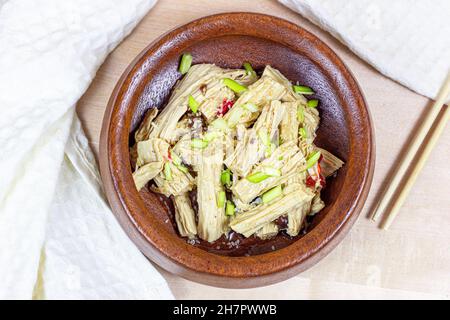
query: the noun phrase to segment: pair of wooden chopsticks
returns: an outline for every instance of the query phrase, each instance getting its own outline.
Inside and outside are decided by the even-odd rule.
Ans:
[[[418,130],[407,150],[403,158],[400,162],[391,180],[381,196],[377,206],[372,215],[372,220],[376,221],[380,218],[383,212],[387,212],[380,226],[383,229],[388,229],[404,202],[409,192],[443,130],[450,116],[450,107],[444,105],[450,93],[450,71],[445,81],[439,92],[436,100]],[[435,122],[435,128],[430,134],[430,138],[424,146],[420,154],[416,154],[428,133]],[[410,167],[413,159],[418,159],[412,166],[407,177],[405,174]],[[438,117],[444,107],[443,116]],[[386,211],[389,205],[390,210]]]

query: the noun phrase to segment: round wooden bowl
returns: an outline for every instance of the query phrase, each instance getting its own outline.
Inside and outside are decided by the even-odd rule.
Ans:
[[[371,183],[374,166],[374,140],[369,112],[357,83],[343,63],[330,48],[315,36],[293,23],[272,16],[250,13],[227,13],[202,18],[169,32],[153,42],[134,60],[121,77],[112,94],[105,114],[101,136],[100,169],[107,196],[113,211],[125,231],[143,253],[151,260],[166,270],[191,280],[220,287],[241,288],[266,285],[286,279],[310,267],[332,250],[341,240],[355,221],[365,201]],[[167,222],[172,206],[148,190],[138,192],[133,183],[129,149],[133,134],[148,108],[152,107],[163,108],[174,84],[181,76],[177,71],[180,56],[184,52],[191,52],[195,63],[214,63],[222,67],[239,68],[248,60],[258,71],[268,64],[278,69],[292,81],[307,85],[314,89],[320,102],[319,109],[321,120],[316,143],[343,159],[345,163],[335,178],[329,179],[322,195],[326,206],[314,219],[309,232],[285,248],[263,254],[247,256],[226,256],[209,252],[187,243],[185,239],[180,237],[172,224]]]

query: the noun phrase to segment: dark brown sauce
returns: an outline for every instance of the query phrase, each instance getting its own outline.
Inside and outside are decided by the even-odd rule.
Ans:
[[[275,220],[274,221],[275,224],[281,229],[286,229],[288,226],[288,217],[286,215],[282,215],[284,216],[281,216]]]
[[[210,243],[199,238],[191,240],[185,238],[186,242],[208,252],[220,255],[229,256],[248,256],[257,255],[274,251],[288,246],[297,240],[306,233],[307,225],[306,223],[303,229],[298,236],[292,237],[286,234],[285,231],[281,231],[278,235],[270,239],[263,240],[255,236],[246,238],[242,235],[232,231],[215,241]],[[174,213],[174,207],[171,199],[158,193],[157,198],[163,205],[169,218],[167,222],[178,235]],[[198,206],[196,188],[189,193],[192,207],[196,213],[196,220],[198,223]],[[287,228],[287,217],[282,216],[275,221],[281,228]],[[144,197],[148,197],[145,195],[150,191],[149,190],[140,194]]]
[[[277,250],[286,247],[298,239],[301,236],[291,237],[283,232],[280,232],[278,235],[271,239],[263,240],[257,237],[253,236],[246,238],[242,235],[232,231],[212,243],[202,240],[196,241],[194,245],[209,252],[221,255],[230,256],[248,256],[257,255]]]

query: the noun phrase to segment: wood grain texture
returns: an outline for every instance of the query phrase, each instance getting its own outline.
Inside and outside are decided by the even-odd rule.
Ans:
[[[311,269],[292,279],[269,287],[245,290],[226,290],[196,284],[162,271],[177,298],[215,298],[219,299],[236,298],[391,298],[448,298],[450,293],[448,277],[450,266],[450,253],[447,246],[450,241],[450,198],[443,196],[449,193],[450,174],[448,168],[450,153],[449,129],[447,128],[394,224],[388,232],[382,232],[369,220],[361,217],[342,243],[327,257]],[[93,83],[79,103],[78,110],[94,151],[98,152],[98,142],[102,118],[109,97],[115,84],[126,67],[137,54],[153,40],[168,30],[199,17],[219,12],[252,10],[282,17],[300,25],[318,36],[336,51],[355,75],[365,94],[375,125],[377,148],[376,152],[377,160],[374,182],[363,215],[367,215],[387,174],[429,105],[429,100],[414,93],[381,75],[362,61],[332,37],[274,1],[259,1],[257,7],[250,7],[251,1],[226,0],[185,2],[181,0],[160,0],[137,28],[109,57],[99,70]],[[436,188],[437,174],[443,185]]]

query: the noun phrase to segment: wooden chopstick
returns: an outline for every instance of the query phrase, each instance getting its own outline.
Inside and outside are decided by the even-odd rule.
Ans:
[[[405,182],[401,189],[397,194],[392,204],[391,209],[388,214],[383,220],[381,224],[381,229],[387,230],[398,213],[415,181],[420,172],[429,156],[439,137],[444,129],[447,122],[449,118],[450,112],[450,107],[444,106],[445,109],[443,113],[443,116],[438,119],[436,126],[432,132],[430,138],[419,155],[417,161],[413,166],[409,175],[405,178]]]
[[[435,102],[425,117],[412,141],[399,165],[396,169],[393,177],[381,196],[377,206],[374,211],[372,216],[372,220],[376,221],[386,209],[391,202],[394,201],[392,208],[388,216],[383,222],[381,227],[384,229],[388,228],[397,214],[416,178],[443,129],[448,117],[448,108],[436,127],[430,140],[424,148],[425,149],[412,169],[412,174],[408,177],[402,189],[396,192],[406,172],[410,166],[424,140],[433,124],[437,118],[450,92],[450,71],[439,93]],[[392,199],[398,194],[395,200]]]

